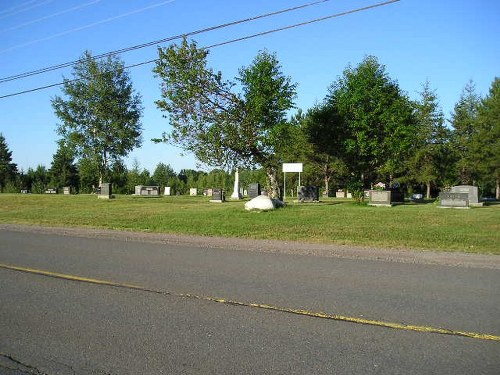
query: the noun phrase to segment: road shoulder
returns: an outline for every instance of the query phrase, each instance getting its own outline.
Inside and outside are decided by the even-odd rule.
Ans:
[[[53,234],[63,236],[91,238],[99,238],[126,241],[169,244],[210,248],[218,248],[242,251],[253,251],[269,253],[289,254],[380,261],[419,264],[431,264],[458,267],[486,268],[491,269],[500,269],[500,256],[492,255],[452,252],[415,250],[407,249],[387,249],[368,247],[359,247],[344,245],[319,244],[291,241],[265,240],[235,238],[213,237],[160,233],[136,232],[105,229],[82,228],[52,227],[12,224],[0,224],[0,231],[9,231]]]

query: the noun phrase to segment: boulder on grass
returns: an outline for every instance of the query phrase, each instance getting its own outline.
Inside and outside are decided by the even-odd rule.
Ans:
[[[283,202],[279,200],[270,198],[270,197],[264,195],[260,195],[252,199],[245,204],[245,209],[249,211],[252,210],[257,210],[266,211],[275,209],[284,206]]]

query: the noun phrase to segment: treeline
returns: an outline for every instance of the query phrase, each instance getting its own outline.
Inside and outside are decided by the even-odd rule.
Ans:
[[[319,186],[328,193],[344,188],[361,197],[363,190],[382,182],[386,187],[397,187],[407,194],[424,193],[428,198],[437,196],[439,191],[458,184],[477,185],[483,196],[494,196],[500,200],[500,78],[495,78],[487,95],[479,97],[472,81],[466,84],[449,118],[441,110],[438,95],[429,82],[424,83],[416,100],[411,100],[374,56],[368,56],[355,67],[348,66],[331,85],[324,100],[306,111],[299,110],[290,118],[286,117],[295,106],[296,84],[283,74],[276,56],[265,51],[258,54],[250,66],[240,70],[238,78],[227,80],[207,66],[207,51],[185,41],[179,46],[175,45],[160,51],[160,58],[154,71],[161,81],[162,99],[154,102],[169,120],[171,131],[155,141],[172,143],[191,153],[204,164],[216,168],[211,171],[182,170],[176,173],[168,163],[159,163],[153,171],[142,169],[137,161],[128,169],[123,161],[130,151],[142,144],[141,104],[139,95],[134,92],[123,63],[116,57],[97,61],[87,52],[74,71],[75,80],[66,80],[63,89],[64,97],[55,97],[51,103],[60,121],[56,129],[60,139],[50,167],[41,166],[19,172],[4,137],[0,133],[0,191],[42,193],[47,189],[68,186],[81,193],[91,193],[103,182],[111,182],[115,193],[132,194],[136,185],[170,186],[174,193],[187,194],[190,188],[221,188],[232,192],[235,167],[239,167],[241,187],[257,181],[273,196],[277,196],[283,184],[282,163],[302,162],[304,166],[300,184]],[[296,174],[288,174],[286,183],[294,190],[298,183]]]
[[[23,190],[35,194],[42,194],[49,189],[57,189],[61,194],[64,187],[71,187],[74,192],[84,194],[93,193],[99,185],[98,175],[92,166],[84,161],[75,162],[73,157],[59,150],[54,156],[50,168],[40,165],[35,168],[30,168],[26,171],[18,171],[17,165],[12,161],[12,153],[9,149],[4,137],[0,133],[0,153],[5,156],[0,177],[0,188],[2,193],[18,193]],[[201,193],[204,189],[213,188],[222,188],[231,194],[234,183],[234,174],[218,169],[208,172],[190,169],[183,169],[177,172],[168,164],[159,162],[153,171],[141,167],[136,160],[130,169],[121,162],[115,163],[105,179],[113,184],[113,192],[117,194],[134,194],[136,185],[155,186],[160,186],[162,190],[167,186],[171,187],[173,194],[189,194],[190,188],[197,188]],[[241,186],[245,187],[254,182],[265,184],[265,173],[260,170],[243,170],[239,173]]]

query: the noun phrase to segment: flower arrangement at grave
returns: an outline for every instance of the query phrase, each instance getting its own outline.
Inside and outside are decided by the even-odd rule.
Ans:
[[[382,182],[379,182],[373,186],[373,189],[376,190],[386,190],[386,184]]]

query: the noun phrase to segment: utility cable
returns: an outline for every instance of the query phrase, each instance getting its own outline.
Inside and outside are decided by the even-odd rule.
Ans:
[[[401,0],[391,0],[384,2],[375,4],[368,6],[334,14],[327,16],[291,25],[258,33],[211,45],[203,48],[208,49],[214,48],[242,41],[269,34],[315,23],[351,14],[375,8],[391,4]],[[4,95],[0,97],[2,99],[42,90],[62,85],[66,83],[76,82],[82,79],[77,78],[72,80],[65,80],[65,81],[35,88],[14,93]],[[154,63],[160,59],[153,59],[150,60],[130,65],[123,67],[127,69],[149,64]]]
[[[171,41],[185,37],[192,36],[207,32],[261,19],[292,11],[301,9],[329,1],[331,0],[320,0],[285,9],[252,17],[210,27],[197,30],[145,43],[112,51],[94,56],[95,59],[99,59],[116,55],[131,51],[148,47]],[[81,59],[72,61],[35,70],[6,77],[0,78],[0,83],[3,83],[11,81],[60,69],[74,65],[82,61]]]

